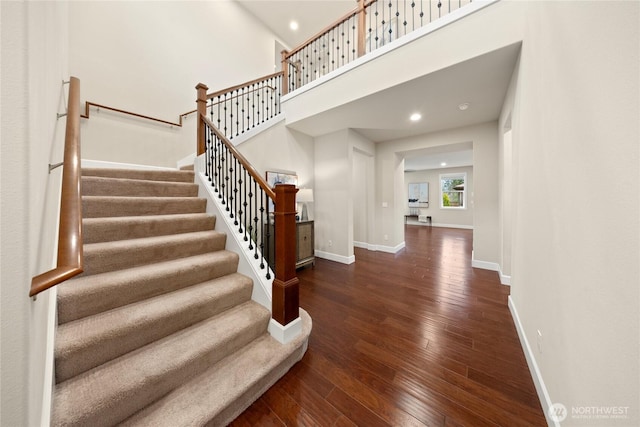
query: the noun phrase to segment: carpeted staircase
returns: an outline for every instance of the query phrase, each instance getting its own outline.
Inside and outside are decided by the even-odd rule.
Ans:
[[[225,250],[226,235],[214,230],[216,218],[205,213],[207,200],[199,198],[193,171],[149,171],[102,169],[82,169],[85,273],[60,285],[58,291],[58,326],[55,349],[55,383],[52,425],[106,426],[122,423],[129,426],[172,426],[225,425],[236,417],[302,357],[306,348],[312,322],[302,309],[303,334],[288,345],[281,345],[267,333],[270,311],[251,300],[253,281],[237,272],[238,255]]]

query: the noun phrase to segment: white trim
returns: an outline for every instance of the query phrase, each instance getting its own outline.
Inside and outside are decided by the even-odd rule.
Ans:
[[[42,398],[42,409],[40,421],[42,427],[47,427],[51,425],[51,416],[53,409],[54,374],[55,356],[55,338],[58,324],[57,317],[57,285],[48,290],[47,322],[45,363],[44,378],[44,384]]]
[[[365,242],[358,242],[354,241],[354,247],[355,247],[372,251],[376,251],[377,249],[377,245],[370,244]]]
[[[355,262],[355,254],[348,257],[327,252],[315,250],[315,255],[316,257],[336,262],[349,265]]]
[[[375,250],[386,253],[396,254],[397,253],[406,247],[406,245],[405,241],[403,241],[394,247],[382,245],[377,245]]]
[[[302,321],[300,317],[297,318],[285,326],[282,325],[272,318],[269,323],[268,327],[268,331],[272,337],[282,344],[287,344],[292,341],[299,336],[302,332]]]
[[[413,220],[408,220],[406,224],[407,225],[415,225],[429,227],[429,226],[433,227],[448,228],[464,229],[473,230],[475,226],[469,225],[453,224],[437,223],[433,223],[431,224],[420,222]]]
[[[86,159],[81,159],[81,168],[100,168],[123,169],[148,170],[176,170],[176,168],[153,166],[145,165],[114,162],[96,160]]]
[[[500,270],[498,271],[500,278],[501,283],[502,285],[511,286],[511,276],[509,275],[505,275],[500,268]]]
[[[184,158],[177,161],[176,166],[179,169],[184,166],[189,166],[194,165],[196,156],[195,152],[194,152],[185,157]]]
[[[501,269],[501,266],[497,263],[478,260],[475,259],[475,253],[476,252],[472,251],[472,267],[477,268],[498,272],[501,284],[509,286],[511,285],[511,276],[504,275]]]
[[[511,296],[508,296],[508,304],[520,341],[536,390],[548,424],[557,427],[561,427],[559,422],[550,419],[548,413],[550,412],[546,409],[551,407],[553,402],[549,395],[543,379],[542,374],[537,364],[532,350],[519,317],[515,304]]]
[[[285,95],[281,97],[281,102],[285,102],[314,88],[328,82],[344,73],[363,65],[396,49],[438,30],[464,17],[472,14],[500,0],[474,0],[473,2],[444,16],[373,51],[368,53],[353,61]]]

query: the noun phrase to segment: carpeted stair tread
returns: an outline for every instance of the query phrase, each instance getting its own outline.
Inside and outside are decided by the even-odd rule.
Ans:
[[[56,382],[61,382],[120,356],[220,313],[234,306],[250,301],[253,283],[251,279],[238,273],[226,276],[185,288],[136,303],[64,324],[59,326],[55,347]]]
[[[300,315],[303,325],[303,333],[291,342],[285,345],[280,344],[267,333],[235,353],[230,355],[187,383],[178,388],[125,421],[122,425],[128,427],[194,426],[198,425],[217,426],[224,426],[238,416],[304,356],[312,324],[311,317],[301,308]]]
[[[226,234],[213,230],[171,235],[88,244],[84,245],[84,251],[85,267],[82,275],[96,274],[174,259],[181,258],[225,249]]]
[[[161,398],[171,390],[188,381],[219,361],[265,333],[270,315],[269,311],[252,300],[205,321],[199,323],[56,385],[52,425],[82,425],[101,426],[114,425],[129,417],[142,408]]]
[[[193,214],[158,215],[145,216],[90,218],[83,219],[83,239],[85,244],[138,238],[174,234],[178,234],[198,231],[211,230],[215,229],[215,216],[204,213],[195,213]]]
[[[58,322],[61,324],[109,310],[209,280],[237,272],[239,256],[233,252],[222,250],[194,256],[89,276],[82,276],[69,280],[58,286]]]
[[[198,187],[196,183],[156,181],[122,178],[82,176],[82,190],[83,196],[131,196],[154,197],[196,197],[198,194]]]
[[[206,209],[206,199],[191,197],[134,197],[112,196],[82,196],[83,214],[83,218],[114,217],[126,216],[149,215],[183,214],[192,213],[203,213]]]
[[[163,170],[149,170],[127,169],[88,168],[82,168],[82,177],[91,176],[110,177],[157,181],[184,182],[193,183],[195,175],[194,171],[171,169]]]

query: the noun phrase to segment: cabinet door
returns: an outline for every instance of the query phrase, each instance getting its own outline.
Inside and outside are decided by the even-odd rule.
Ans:
[[[309,258],[314,256],[313,227],[313,222],[306,223],[299,223],[297,226],[297,260],[299,261],[304,259]]]

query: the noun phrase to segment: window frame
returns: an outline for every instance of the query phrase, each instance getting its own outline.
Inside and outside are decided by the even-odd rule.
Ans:
[[[439,189],[440,195],[439,199],[440,209],[467,210],[467,189],[468,183],[467,176],[467,172],[454,172],[450,173],[444,173],[439,175]],[[443,180],[450,179],[454,179],[457,178],[463,179],[464,183],[464,189],[460,191],[443,191]],[[462,206],[444,206],[443,201],[443,195],[446,193],[451,193],[456,192],[462,193]]]

